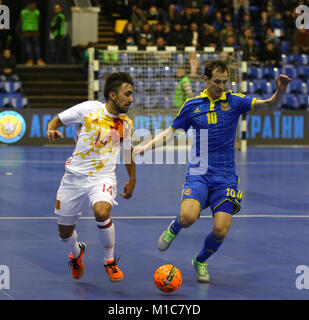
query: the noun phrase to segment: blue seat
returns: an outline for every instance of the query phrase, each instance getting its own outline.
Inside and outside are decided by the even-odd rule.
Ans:
[[[308,65],[309,63],[309,55],[305,54],[299,54],[295,56],[295,62],[301,65]]]
[[[21,82],[3,82],[1,87],[1,91],[4,93],[22,93],[22,87]]]
[[[12,97],[11,102],[14,108],[18,109],[19,108],[24,108],[29,106],[29,102],[27,98],[21,97],[17,98],[13,98]]]
[[[309,66],[299,66],[298,69],[299,77],[305,80],[308,79],[309,79]]]
[[[294,55],[290,54],[286,53],[288,54],[284,54],[284,52],[281,56],[281,60],[283,65],[294,63]]]
[[[298,75],[299,70],[298,72],[299,69],[294,67],[293,65],[286,65],[281,69],[282,73],[288,76],[293,79],[294,79],[298,78],[299,74]]]
[[[281,74],[282,74],[282,70],[283,69],[279,68],[267,67],[269,68],[265,68],[265,78],[274,80],[276,78]]]
[[[289,91],[286,92],[289,93],[303,93],[302,91],[305,90],[303,91],[307,90],[307,84],[300,79],[293,79],[290,83],[288,87]],[[303,83],[305,85],[305,89],[303,85]],[[305,93],[307,92],[303,92]]]
[[[276,89],[276,86],[274,81],[261,81],[260,86],[262,87],[260,87],[262,91],[262,93],[273,94]]]
[[[281,106],[282,108],[293,109],[299,109],[300,105],[300,103],[297,97],[297,95],[291,94],[285,94],[282,98],[281,102]]]
[[[263,79],[265,75],[265,69],[263,68],[258,67],[254,66],[250,66],[248,69],[248,75],[250,79]]]
[[[248,81],[247,84],[247,91],[249,94],[253,94],[258,92],[259,88],[259,83],[256,81]]]
[[[281,44],[281,52],[284,54],[288,54],[289,52],[290,42],[288,41],[282,41]]]
[[[299,105],[301,109],[307,109],[308,111],[309,107],[309,98],[307,94],[300,94],[298,95]]]

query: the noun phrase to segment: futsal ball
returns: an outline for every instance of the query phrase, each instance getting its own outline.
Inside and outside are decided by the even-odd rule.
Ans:
[[[154,282],[157,288],[162,291],[168,293],[174,292],[175,291],[181,286],[182,282],[182,275],[179,269],[173,265],[168,264],[160,267],[155,271],[154,276]]]

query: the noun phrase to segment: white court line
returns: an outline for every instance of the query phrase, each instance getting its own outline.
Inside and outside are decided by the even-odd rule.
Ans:
[[[299,215],[285,214],[275,215],[271,214],[267,215],[268,214],[264,214],[262,215],[235,215],[234,218],[309,218],[309,214]],[[176,217],[174,216],[116,216],[111,218],[113,219],[126,220],[134,220],[142,219],[140,220],[151,219],[172,219]],[[0,220],[53,220],[57,219],[57,216],[51,216],[47,217],[0,217]],[[94,217],[81,217],[78,219],[85,220],[94,220]],[[206,216],[202,216],[199,218],[212,218],[212,216],[208,215]]]

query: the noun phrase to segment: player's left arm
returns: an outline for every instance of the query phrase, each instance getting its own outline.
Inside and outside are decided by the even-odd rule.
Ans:
[[[276,80],[276,87],[277,89],[273,95],[273,96],[268,99],[264,100],[258,99],[257,98],[254,104],[254,110],[257,111],[268,110],[272,110],[276,109],[279,105],[282,98],[289,84],[289,83],[292,79],[290,78],[286,75],[280,75]]]
[[[124,154],[124,158],[126,169],[128,173],[129,177],[129,181],[125,184],[124,188],[123,193],[120,193],[121,196],[126,199],[130,199],[132,196],[136,181],[136,176],[135,172],[136,166],[133,158],[132,153],[133,150],[129,150],[123,149]]]

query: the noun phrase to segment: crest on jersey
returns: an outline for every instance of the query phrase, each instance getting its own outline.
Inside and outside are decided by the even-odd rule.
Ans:
[[[219,103],[221,104],[221,110],[224,111],[229,111],[231,107],[230,106],[227,101],[226,103],[223,102]]]
[[[184,194],[187,196],[191,195],[192,191],[192,189],[190,188],[188,188],[184,190]]]

